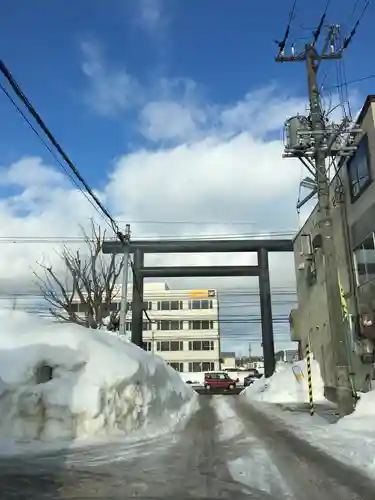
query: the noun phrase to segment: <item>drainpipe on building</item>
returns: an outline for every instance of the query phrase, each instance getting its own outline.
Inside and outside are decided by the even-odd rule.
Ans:
[[[348,310],[348,317],[345,323],[348,325],[348,334],[351,336],[346,338],[348,362],[349,362],[350,376],[352,386],[353,394],[356,394],[356,388],[355,379],[353,371],[353,356],[352,347],[354,338],[353,334],[353,330],[356,337],[358,337],[358,333],[359,306],[357,286],[354,268],[354,260],[353,258],[351,240],[347,215],[346,198],[342,180],[339,173],[339,177],[343,190],[343,200],[341,206],[341,210],[342,216],[341,220],[344,244],[349,274],[349,290],[347,295],[353,296],[353,304],[354,310],[352,315],[355,319],[355,323],[352,322],[350,313]]]
[[[351,247],[352,249],[350,235],[348,223],[347,212],[346,206],[345,193],[343,193],[343,202],[341,207],[343,216],[341,220],[342,221],[342,225],[344,240],[345,251],[349,268],[349,294],[353,295],[354,299],[355,315],[358,316],[359,310],[357,286],[354,269],[354,262]],[[341,177],[340,179],[341,183],[342,183]]]

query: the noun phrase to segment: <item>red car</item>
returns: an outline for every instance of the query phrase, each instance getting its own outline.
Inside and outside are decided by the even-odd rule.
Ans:
[[[238,382],[238,378],[236,381],[229,377],[228,373],[224,372],[208,372],[210,373],[205,373],[204,378],[204,386],[206,390],[216,389],[231,390],[236,389],[236,382]]]

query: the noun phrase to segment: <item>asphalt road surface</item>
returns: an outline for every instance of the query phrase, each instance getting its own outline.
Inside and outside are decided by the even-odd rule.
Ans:
[[[130,498],[178,500],[182,499],[285,500],[375,500],[375,485],[360,473],[344,466],[291,435],[286,430],[251,407],[242,402],[241,398],[214,395],[200,398],[201,408],[190,420],[184,429],[170,435],[133,444],[119,442],[67,452],[40,456],[6,459],[0,459],[0,500],[27,500],[65,499],[74,500],[121,500]]]

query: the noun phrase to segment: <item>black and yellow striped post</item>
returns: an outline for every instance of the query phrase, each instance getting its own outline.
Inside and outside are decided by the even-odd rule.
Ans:
[[[310,415],[313,416],[314,414],[313,390],[312,383],[311,363],[310,354],[310,348],[308,342],[306,345],[306,353],[307,369],[308,389],[309,397]]]

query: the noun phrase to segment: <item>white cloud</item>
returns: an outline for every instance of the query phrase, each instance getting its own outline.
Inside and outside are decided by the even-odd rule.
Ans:
[[[162,15],[162,0],[138,0],[139,16],[140,23],[147,29],[152,30],[159,28],[163,20]]]
[[[25,157],[7,167],[0,168],[0,184],[5,185],[16,185],[29,188],[33,186],[46,186],[50,184],[66,184],[66,177],[61,173],[54,170],[43,164],[40,158],[36,157]]]
[[[81,44],[81,49],[83,57],[82,70],[88,81],[88,85],[85,97],[87,104],[97,113],[104,116],[113,116],[128,109],[135,104],[138,98],[139,90],[139,86],[136,80],[128,73],[124,67],[113,67],[105,62],[98,44],[86,41]]]
[[[211,134],[222,137],[226,137],[245,132],[249,133],[255,138],[262,138],[267,133],[279,131],[286,118],[304,110],[306,106],[306,100],[285,94],[281,94],[275,86],[270,86],[252,91],[246,94],[245,98],[232,105],[211,105],[204,102],[193,82],[182,80],[173,85],[162,85],[163,95],[160,99],[152,100],[145,105],[140,114],[140,130],[146,138],[152,141],[167,141],[196,140]]]
[[[296,227],[295,204],[301,170],[297,161],[282,159],[283,144],[276,140],[267,140],[261,135],[277,128],[274,118],[275,108],[273,95],[268,92],[255,94],[257,99],[267,96],[263,105],[252,103],[250,94],[243,100],[254,118],[262,107],[271,124],[264,119],[261,131],[249,120],[245,131],[237,125],[248,115],[237,112],[241,107],[241,101],[235,104],[230,114],[231,107],[205,106],[202,96],[198,98],[193,84],[186,81],[162,82],[158,93],[168,102],[176,102],[176,95],[183,96],[182,104],[191,120],[174,135],[176,143],[168,147],[138,150],[117,160],[100,196],[118,220],[132,223],[132,235],[134,239],[150,236],[157,237],[209,236],[242,235],[249,238],[255,234]],[[32,281],[31,267],[38,261],[49,262],[64,272],[55,250],[62,245],[42,241],[34,243],[17,243],[17,237],[63,237],[79,235],[79,224],[89,226],[89,218],[97,215],[82,194],[64,181],[59,171],[53,170],[38,158],[24,158],[2,171],[3,184],[11,184],[13,194],[0,202],[0,237],[11,237],[15,243],[6,243],[0,238],[0,292],[11,294],[12,290],[24,290],[29,288]],[[215,254],[193,255],[148,256],[146,263],[155,265],[256,264],[255,254]],[[294,282],[293,259],[292,254],[272,254],[270,258],[272,286],[292,287]],[[212,287],[247,286],[253,290],[257,285],[257,279],[214,278],[167,280],[173,286]],[[284,99],[284,115],[281,107],[277,108],[279,115],[284,117],[294,110],[297,99]],[[167,133],[160,122],[152,131],[160,138],[173,137],[172,132]],[[243,328],[258,329],[252,326],[227,324],[226,329],[240,329],[239,336],[243,335]],[[178,114],[177,110],[173,120],[176,126]],[[217,117],[222,117],[220,127],[216,121]],[[177,223],[154,223],[171,220]],[[197,110],[201,113],[201,118],[195,114]],[[150,221],[139,223],[133,221]]]
[[[131,222],[133,239],[147,237],[198,237],[235,235],[249,237],[266,232],[296,228],[295,204],[300,176],[300,167],[297,161],[282,159],[283,146],[281,140],[267,140],[263,135],[277,128],[275,117],[276,110],[283,119],[295,109],[298,99],[284,99],[284,113],[281,106],[275,108],[275,99],[268,93],[256,93],[257,99],[266,95],[265,103],[252,103],[249,94],[243,104],[255,118],[262,108],[265,117],[260,128],[248,119],[247,128],[238,126],[247,116],[239,102],[234,105],[232,114],[230,107],[204,106],[203,98],[195,99],[194,85],[174,82],[168,89],[168,83],[162,85],[160,94],[175,96],[179,91],[183,98],[183,106],[186,111],[185,122],[179,114],[179,108],[168,107],[164,112],[160,101],[159,116],[164,116],[165,123],[180,123],[180,132],[163,129],[163,123],[153,121],[154,139],[173,138],[175,143],[165,147],[138,150],[117,159],[108,178],[100,197],[119,221]],[[40,158],[24,158],[2,170],[2,192],[10,186],[12,195],[3,198],[0,204],[0,293],[10,295],[16,290],[29,290],[33,279],[31,267],[36,267],[36,262],[52,263],[60,273],[65,273],[56,251],[62,245],[55,242],[37,241],[27,244],[17,242],[19,237],[51,237],[58,238],[80,235],[79,223],[88,227],[90,217],[99,217],[81,193],[64,180],[60,172],[43,163]],[[256,264],[256,254],[212,254],[192,255],[159,255],[146,257],[146,265],[183,265]],[[270,254],[271,286],[292,288],[294,284],[293,258],[291,254]],[[256,289],[257,278],[167,279],[171,286],[211,287],[222,288],[237,286]],[[258,338],[258,326],[225,323],[224,328],[233,338],[222,344],[230,350],[235,338],[241,339],[245,328],[252,332],[252,338]],[[288,340],[288,334],[282,333],[278,338]],[[5,242],[4,237],[10,237],[14,243]],[[240,350],[244,344],[236,340]],[[176,110],[172,121],[172,109]]]
[[[155,101],[146,104],[140,114],[140,129],[143,135],[148,139],[156,142],[165,140],[169,141],[182,140],[187,140],[196,137],[200,126],[204,126],[206,122],[205,112],[175,102],[167,101]]]

